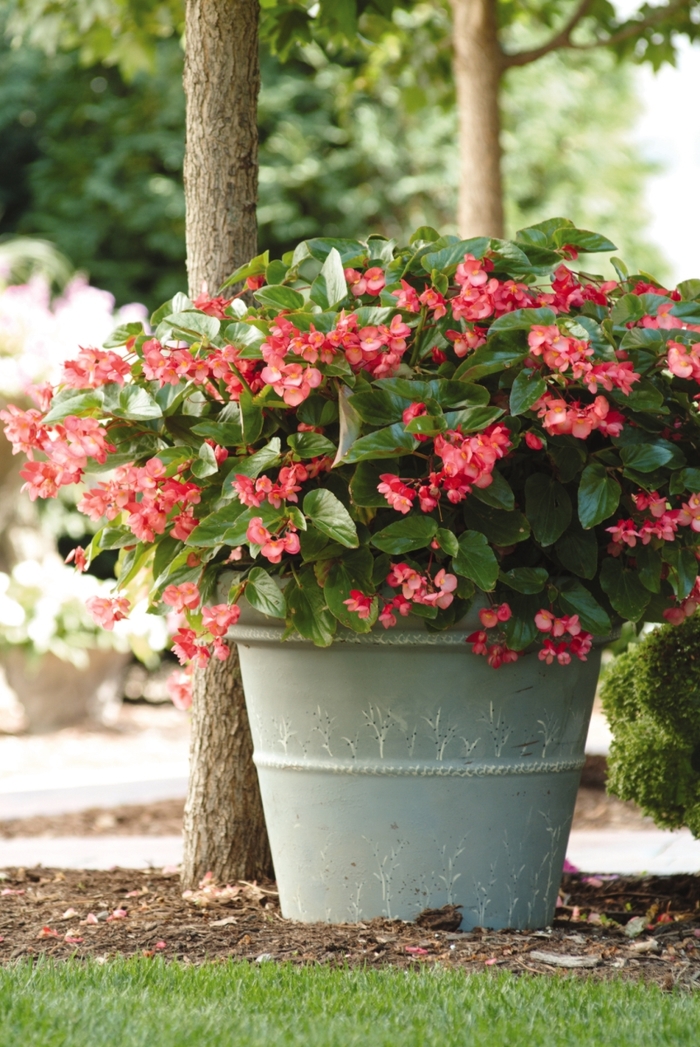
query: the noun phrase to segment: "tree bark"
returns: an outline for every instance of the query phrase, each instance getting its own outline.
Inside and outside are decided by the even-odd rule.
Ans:
[[[187,259],[190,294],[196,297],[205,282],[212,294],[232,271],[255,255],[257,248],[256,209],[257,185],[257,99],[259,88],[258,31],[259,0],[188,0],[186,14],[186,52],[184,82],[187,99],[185,172]],[[195,672],[188,795],[185,810],[182,879],[186,886],[192,886],[209,870],[219,882],[256,878],[273,872],[255,765],[252,761],[253,748],[235,647],[224,664],[213,657],[206,669]]]
[[[458,223],[461,235],[467,237],[484,235],[499,237],[504,236],[503,195],[501,164],[499,93],[504,57],[497,36],[496,0],[451,0],[453,12],[453,62],[459,123],[460,161],[460,181],[458,211]]]
[[[187,264],[190,294],[199,294],[204,281],[212,294],[229,274],[257,253],[256,211],[258,168],[257,104],[260,82],[258,43],[259,0],[187,0],[186,16],[184,84],[186,95],[186,149],[184,165],[186,212]]]
[[[207,667],[195,673],[190,756],[190,776],[184,823],[184,855],[182,879],[187,886],[194,885],[210,870],[218,883],[239,879],[253,879],[272,874],[272,864],[256,772],[252,759],[253,748],[237,657],[233,651],[224,663],[212,657]]]

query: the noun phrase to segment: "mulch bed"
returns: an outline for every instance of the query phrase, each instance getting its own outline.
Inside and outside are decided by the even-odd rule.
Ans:
[[[107,808],[98,808],[50,816],[39,815],[20,819],[0,820],[0,838],[47,836],[53,837],[107,835],[178,835],[182,830],[184,800],[163,800],[144,805],[125,805]],[[578,794],[573,826],[574,830],[623,829],[655,829],[652,819],[643,816],[635,804],[618,800],[606,794],[602,788],[581,786]]]
[[[490,969],[555,974],[572,973],[604,980],[620,977],[658,982],[664,989],[697,987],[700,979],[700,876],[617,878],[564,875],[554,927],[537,932],[454,931],[459,915],[450,909],[426,912],[421,925],[381,919],[355,925],[304,925],[281,918],[274,883],[240,884],[221,890],[209,882],[185,899],[177,876],[150,870],[75,871],[41,869],[9,869],[0,883],[0,964],[42,955],[60,959],[70,957],[161,956],[190,964],[233,958],[247,962],[286,961],[296,964],[411,968],[437,964],[470,972]],[[625,927],[635,916],[642,933],[633,939],[625,934]]]

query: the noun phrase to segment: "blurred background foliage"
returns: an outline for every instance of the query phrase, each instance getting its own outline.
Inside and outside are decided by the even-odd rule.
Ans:
[[[94,285],[111,290],[118,304],[138,300],[152,308],[184,286],[184,202],[181,177],[184,142],[181,42],[173,35],[154,42],[154,67],[126,77],[121,67],[93,64],[78,48],[49,55],[30,46],[0,42],[0,133],[5,161],[0,170],[0,236],[33,236],[52,242]],[[330,54],[313,42],[300,47],[284,65],[268,54],[263,55],[260,133],[259,241],[274,257],[309,235],[353,236],[368,230],[401,237],[425,223],[453,233],[457,186],[456,116],[450,65],[449,15],[441,3],[424,3],[409,12],[397,11],[373,44]],[[645,234],[644,185],[654,167],[644,159],[632,136],[637,107],[632,70],[603,50],[583,56],[560,52],[508,75],[503,104],[507,232],[556,213],[566,215],[580,225],[605,231],[633,267],[664,276],[666,262]]]

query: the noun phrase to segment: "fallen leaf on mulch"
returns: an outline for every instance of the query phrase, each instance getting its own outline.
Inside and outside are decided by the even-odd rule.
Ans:
[[[533,950],[529,955],[529,959],[553,966],[565,968],[590,968],[597,967],[601,961],[599,957],[553,953],[537,950]]]

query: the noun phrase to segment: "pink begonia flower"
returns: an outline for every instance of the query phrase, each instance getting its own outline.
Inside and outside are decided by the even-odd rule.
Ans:
[[[67,564],[74,562],[76,570],[81,573],[85,572],[89,566],[87,560],[85,550],[80,546],[78,546],[69,552],[64,561]]]
[[[129,601],[126,597],[108,598],[94,596],[87,599],[85,605],[91,615],[96,622],[108,631],[113,630],[115,623],[127,617],[130,606]]]
[[[241,610],[238,605],[218,604],[219,605],[206,606],[202,608],[202,620],[204,628],[214,637],[221,637],[225,636],[230,626],[235,625],[240,616]]]
[[[401,309],[412,313],[416,313],[420,312],[420,304],[417,292],[406,280],[401,279],[401,291],[390,292],[397,298],[397,306]]]
[[[271,536],[269,531],[265,528],[261,517],[253,517],[248,525],[246,533],[246,537],[249,543],[261,546],[267,542]]]
[[[196,609],[199,605],[200,601],[200,594],[196,583],[192,582],[185,582],[178,585],[171,585],[167,586],[163,593],[162,598],[163,602],[172,607],[174,611],[182,611],[186,608],[192,610]]]
[[[372,608],[372,597],[364,595],[361,591],[353,589],[350,592],[350,597],[342,602],[348,607],[348,611],[356,613],[361,620],[368,619],[370,616]]]
[[[192,680],[191,676],[188,672],[181,670],[175,670],[168,677],[166,683],[167,689],[173,704],[179,710],[186,711],[191,707],[192,701]]]
[[[526,431],[524,438],[527,445],[531,450],[538,451],[544,447],[542,439],[535,433],[531,431]]]
[[[489,629],[509,620],[512,615],[512,611],[508,603],[504,603],[497,607],[484,608],[479,611],[479,617],[482,624],[485,628]]]

